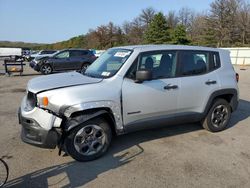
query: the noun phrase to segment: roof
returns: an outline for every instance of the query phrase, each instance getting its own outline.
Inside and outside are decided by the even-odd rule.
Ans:
[[[193,50],[210,51],[225,51],[225,50],[217,48],[206,47],[198,46],[179,45],[168,45],[163,44],[159,45],[141,45],[125,46],[121,46],[116,48],[120,48],[133,50],[137,50],[142,52],[145,51],[163,50]]]
[[[85,50],[89,51],[91,50],[80,48],[67,48],[60,51],[69,50],[80,50],[87,51]]]

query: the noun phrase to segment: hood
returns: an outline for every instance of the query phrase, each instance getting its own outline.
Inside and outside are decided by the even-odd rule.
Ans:
[[[41,76],[30,80],[28,83],[27,90],[35,94],[39,92],[46,91],[54,89],[62,88],[67,87],[81,85],[97,83],[102,81],[102,79],[100,78],[94,78],[85,76],[77,72],[70,72],[68,73],[62,73],[45,76]]]
[[[36,59],[33,59],[39,61],[40,60],[44,60],[49,58],[49,55],[42,55],[44,56],[38,56],[34,58]]]

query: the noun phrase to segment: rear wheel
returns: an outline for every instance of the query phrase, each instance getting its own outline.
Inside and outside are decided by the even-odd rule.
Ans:
[[[52,68],[49,64],[46,64],[42,65],[41,69],[41,73],[47,75],[47,74],[51,74],[52,72]]]
[[[112,136],[112,133],[110,127],[104,118],[96,118],[88,121],[78,125],[77,127],[72,130],[66,138],[65,141],[66,150],[71,157],[78,161],[90,161],[98,158],[102,156],[107,150],[110,144]],[[79,116],[74,118],[69,122],[74,122],[72,123],[79,122],[80,119],[81,121],[81,116]]]
[[[207,130],[212,132],[216,132],[224,130],[227,126],[231,116],[231,108],[229,104],[226,100],[222,99],[217,99],[212,106],[209,111],[203,123],[203,127]]]
[[[80,72],[83,73],[84,73],[89,66],[91,64],[87,63],[84,63],[81,68]]]

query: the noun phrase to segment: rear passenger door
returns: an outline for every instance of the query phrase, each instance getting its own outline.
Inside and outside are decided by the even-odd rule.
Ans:
[[[218,52],[200,51],[191,51],[187,50],[185,51],[179,51],[178,60],[178,68],[177,72],[181,82],[180,87],[179,86],[180,91],[178,99],[178,108],[179,112],[202,113],[204,109],[210,95],[220,87],[217,73],[216,69],[220,66],[219,56]]]
[[[80,50],[71,50],[70,52],[70,56],[69,69],[76,70],[80,70],[83,62],[84,60],[84,52],[86,51]]]

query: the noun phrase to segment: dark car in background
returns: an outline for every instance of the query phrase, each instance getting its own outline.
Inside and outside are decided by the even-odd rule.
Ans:
[[[43,50],[39,51],[34,51],[27,56],[26,58],[28,61],[32,61],[34,59],[40,58],[54,56],[52,55],[58,51],[55,50]]]
[[[52,72],[63,71],[74,70],[78,70],[82,72],[84,72],[89,65],[97,58],[91,50],[79,49],[67,49],[65,50],[59,51],[59,52],[50,57],[46,57],[38,59],[33,60],[35,61],[30,62],[30,66],[35,70],[42,73],[43,74],[51,74]]]

